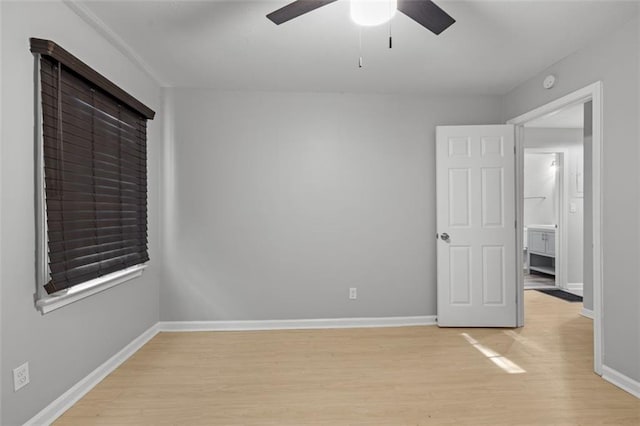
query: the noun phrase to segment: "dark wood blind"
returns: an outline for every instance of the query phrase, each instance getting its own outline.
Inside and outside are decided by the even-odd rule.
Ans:
[[[44,55],[40,57],[45,191],[49,255],[50,280],[44,287],[49,294],[148,261],[147,242],[147,190],[146,125],[147,117],[53,57]]]

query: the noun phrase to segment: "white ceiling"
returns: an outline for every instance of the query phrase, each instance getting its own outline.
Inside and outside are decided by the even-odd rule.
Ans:
[[[559,110],[537,119],[530,122],[526,123],[525,127],[544,128],[583,128],[584,124],[584,104],[579,104],[574,106]]]
[[[362,50],[364,69],[357,68],[359,53],[359,28],[350,21],[348,0],[341,0],[279,26],[266,19],[266,14],[286,4],[290,0],[242,1],[87,1],[84,5],[148,63],[165,85],[181,87],[206,87],[215,89],[456,94],[502,94],[596,38],[615,30],[623,23],[636,16],[637,2],[593,1],[461,1],[441,0],[435,1],[458,21],[441,35],[436,36],[399,12],[392,20],[393,49],[388,49],[388,26],[362,29]]]

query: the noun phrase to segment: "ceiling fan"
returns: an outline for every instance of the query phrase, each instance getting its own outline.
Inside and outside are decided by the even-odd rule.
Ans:
[[[437,35],[453,24],[455,20],[437,5],[430,0],[351,0],[351,17],[357,24],[368,26],[376,25],[386,22],[391,19],[396,9]],[[268,19],[278,25],[338,0],[297,0],[267,15]]]

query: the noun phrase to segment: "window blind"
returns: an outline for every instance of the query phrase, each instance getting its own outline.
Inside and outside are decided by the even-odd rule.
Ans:
[[[146,116],[53,57],[41,54],[40,60],[46,217],[50,279],[44,286],[48,294],[148,261],[147,238],[147,199]]]

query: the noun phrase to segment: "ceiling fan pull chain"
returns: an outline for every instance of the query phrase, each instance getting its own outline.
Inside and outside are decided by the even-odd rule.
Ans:
[[[392,49],[392,20],[390,19],[388,23],[389,35],[389,49]],[[392,16],[392,10],[391,2],[388,2],[389,6],[389,16]]]
[[[362,46],[362,29],[360,26],[358,30],[359,34],[359,53],[358,68],[363,68]]]

